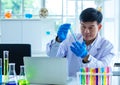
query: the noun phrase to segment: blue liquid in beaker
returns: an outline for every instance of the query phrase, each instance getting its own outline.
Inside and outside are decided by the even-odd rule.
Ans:
[[[19,84],[13,83],[7,83],[4,85],[17,85]]]

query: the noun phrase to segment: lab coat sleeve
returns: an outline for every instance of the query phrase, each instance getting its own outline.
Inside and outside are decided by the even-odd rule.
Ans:
[[[113,64],[108,63],[111,62],[113,60],[109,58],[112,57],[110,58],[114,57],[112,55],[108,55],[104,58],[101,59],[103,60],[99,60],[95,58],[91,55],[89,57],[90,62],[85,64],[83,62],[83,66],[86,67],[98,68],[98,67],[102,68],[100,67],[104,67],[108,66],[113,67]],[[108,61],[109,61],[110,62],[108,62]],[[109,64],[110,64],[110,65],[109,66]]]
[[[48,56],[53,57],[67,57],[68,56],[67,52],[68,54],[68,48],[71,46],[69,46],[71,42],[69,42],[73,39],[70,37],[73,37],[68,35],[66,39],[62,42],[60,43],[55,41],[57,40],[53,39],[55,40],[50,40],[52,41],[48,43],[46,47],[46,51]]]
[[[60,44],[58,41],[57,43],[55,39],[54,39],[52,40],[47,44],[46,49],[47,55],[50,57],[56,57],[57,52]]]
[[[113,67],[113,63],[111,62],[115,56],[113,46],[111,45],[107,45],[105,49],[103,49],[103,52],[100,58],[98,59],[95,58],[95,56],[89,55],[88,61],[89,59],[90,62],[85,64],[84,62],[83,65],[85,68],[86,66],[89,67],[97,68],[100,67],[104,67],[108,66]]]

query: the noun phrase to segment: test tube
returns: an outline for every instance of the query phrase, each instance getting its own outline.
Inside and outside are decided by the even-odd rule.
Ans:
[[[71,35],[72,35],[75,41],[76,43],[77,41],[77,39],[75,34],[72,29],[71,27],[70,29]],[[77,44],[76,45],[79,47]]]
[[[7,82],[8,76],[8,68],[9,56],[9,51],[5,50],[6,51],[3,51],[4,65],[4,78],[5,76],[4,81],[5,82]]]
[[[2,82],[2,58],[0,58],[0,85]]]
[[[74,33],[73,32],[72,28],[70,28],[70,31],[75,41],[77,41],[77,39]]]

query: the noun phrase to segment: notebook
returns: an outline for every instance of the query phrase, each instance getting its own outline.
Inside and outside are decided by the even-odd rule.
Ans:
[[[65,58],[58,58],[42,57],[24,57],[25,73],[28,80],[31,84],[33,83],[41,85],[39,84],[53,84],[58,85],[56,84],[62,85],[66,85],[67,83],[68,71],[67,67],[68,69],[67,64],[67,59]]]

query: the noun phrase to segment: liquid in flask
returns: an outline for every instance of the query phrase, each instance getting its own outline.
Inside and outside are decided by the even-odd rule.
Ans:
[[[18,83],[20,85],[30,85],[30,84],[26,77],[24,69],[24,65],[21,65],[20,68],[20,73]]]

